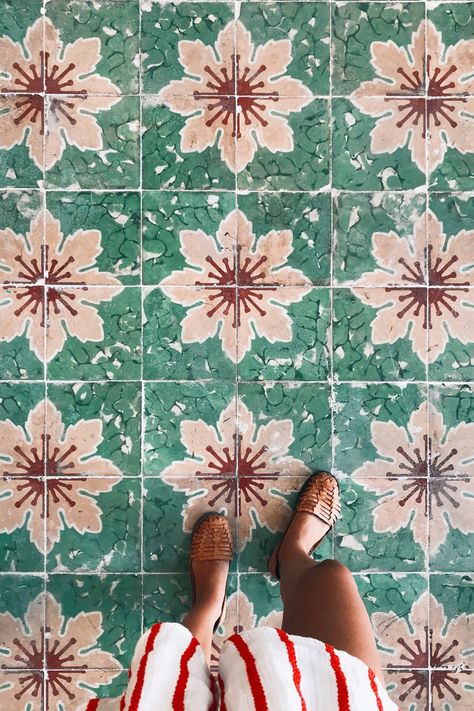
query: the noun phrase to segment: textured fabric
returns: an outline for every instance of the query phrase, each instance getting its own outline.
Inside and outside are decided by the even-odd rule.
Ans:
[[[143,635],[138,644],[132,662],[127,689],[121,698],[91,701],[86,711],[215,711],[326,711],[397,711],[397,707],[390,699],[370,668],[355,657],[314,639],[288,635],[282,630],[264,627],[233,635],[224,643],[220,659],[218,685],[213,682],[198,642],[184,626],[173,623],[158,623]]]

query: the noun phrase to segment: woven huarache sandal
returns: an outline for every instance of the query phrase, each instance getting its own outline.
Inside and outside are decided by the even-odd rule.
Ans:
[[[192,588],[192,604],[194,605],[196,599],[195,578],[193,570],[193,562],[221,560],[230,562],[233,556],[233,549],[232,534],[229,522],[224,515],[212,512],[209,512],[200,517],[193,529],[191,539],[190,564],[190,573]],[[226,604],[227,583],[220,615],[214,626],[214,633],[225,615]]]
[[[293,513],[280,542],[274,550],[268,562],[268,569],[276,578],[280,579],[278,561],[278,556],[281,546],[296,513],[307,513],[315,516],[330,527],[324,536],[316,542],[308,552],[309,556],[311,554],[331,529],[340,515],[340,498],[337,480],[331,473],[319,471],[308,478],[301,490]]]

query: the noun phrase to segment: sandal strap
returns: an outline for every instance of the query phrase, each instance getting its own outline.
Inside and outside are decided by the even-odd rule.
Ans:
[[[339,517],[341,511],[339,490],[336,478],[330,474],[324,472],[310,478],[301,493],[296,505],[295,512],[302,512],[311,514],[316,516],[329,526],[332,526]]]
[[[190,561],[202,561],[221,560],[230,561],[233,556],[232,532],[228,521],[222,514],[209,514],[202,519],[197,525],[193,532],[191,542]]]

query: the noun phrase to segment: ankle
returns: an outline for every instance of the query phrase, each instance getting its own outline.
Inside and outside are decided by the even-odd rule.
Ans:
[[[216,619],[220,614],[222,609],[223,603],[222,595],[219,596],[218,594],[211,591],[206,591],[197,596],[192,608],[193,611],[198,611],[203,614],[213,616],[215,613]]]

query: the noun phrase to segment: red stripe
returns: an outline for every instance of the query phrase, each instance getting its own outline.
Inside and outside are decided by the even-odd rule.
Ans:
[[[218,707],[218,691],[217,684],[215,676],[212,673],[210,676],[210,690],[213,697],[211,704],[208,711],[217,711]]]
[[[234,634],[226,641],[231,641],[236,647],[245,664],[251,691],[255,707],[259,711],[268,711],[268,706],[264,690],[256,665],[255,660],[249,648],[240,635]]]
[[[220,692],[220,711],[227,711],[227,708],[225,702],[225,692],[224,683],[222,679],[219,674],[218,679],[219,686]]]
[[[125,708],[126,692],[124,692],[121,698],[120,703],[119,711],[124,711]]]
[[[129,711],[137,711],[144,683],[146,668],[149,654],[153,651],[155,641],[161,627],[161,623],[153,625],[149,633],[144,654],[141,659],[137,675],[136,683],[130,700]]]
[[[189,675],[189,670],[188,665],[190,660],[194,654],[199,643],[197,639],[193,638],[181,657],[180,666],[180,672],[173,696],[172,705],[173,711],[184,711],[184,698]]]
[[[383,707],[382,702],[379,695],[374,672],[370,667],[368,673],[371,688],[374,693],[376,699],[378,711],[383,711]]]
[[[98,709],[99,699],[93,699],[91,700],[90,700],[86,708],[86,711],[96,711],[97,707]]]
[[[291,667],[292,667],[293,679],[295,687],[301,701],[301,711],[307,711],[307,709],[305,701],[301,691],[301,673],[298,667],[296,657],[295,647],[293,642],[287,634],[287,633],[280,629],[276,629],[280,639],[285,645]]]
[[[325,648],[330,657],[330,663],[335,673],[336,679],[339,711],[350,711],[348,690],[346,678],[341,666],[339,657],[333,647],[325,643]]]

